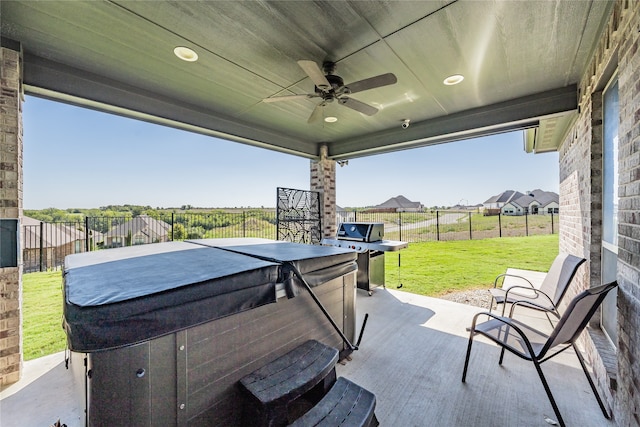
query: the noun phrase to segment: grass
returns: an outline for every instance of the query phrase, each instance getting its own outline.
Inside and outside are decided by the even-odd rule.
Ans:
[[[24,360],[30,360],[64,350],[66,341],[66,337],[62,327],[62,284],[61,271],[51,271],[47,272],[23,274],[23,342]]]
[[[385,275],[387,287],[394,288],[401,282],[405,291],[428,296],[440,296],[447,293],[472,289],[483,289],[492,286],[496,276],[502,273],[509,267],[547,272],[558,252],[558,234],[523,237],[497,238],[477,240],[411,243],[408,248],[396,253],[386,253],[385,258]],[[398,268],[398,253],[400,257],[400,268]]]
[[[405,291],[430,296],[439,296],[450,292],[491,287],[497,275],[502,273],[509,267],[543,271],[547,271],[558,252],[558,235],[537,236],[454,241],[411,243],[408,248],[396,253],[387,253],[385,257],[386,283],[389,288],[394,288],[401,282]],[[23,274],[23,314],[24,360],[30,360],[60,351],[65,348],[66,338],[61,326],[62,312],[61,271]],[[401,266],[398,270],[398,253],[401,257]]]

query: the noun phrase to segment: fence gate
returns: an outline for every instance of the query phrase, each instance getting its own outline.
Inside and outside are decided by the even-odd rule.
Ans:
[[[320,198],[318,192],[277,187],[277,239],[280,240],[299,243],[316,244],[320,243],[321,237],[321,225]]]

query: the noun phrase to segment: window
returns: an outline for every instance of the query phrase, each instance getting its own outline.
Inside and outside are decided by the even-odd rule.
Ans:
[[[615,280],[617,276],[618,230],[618,134],[619,110],[618,85],[617,78],[614,78],[605,89],[603,96],[603,168],[602,175],[603,179],[602,198],[602,240],[601,279],[603,284]],[[614,345],[617,341],[617,333],[616,326],[617,322],[616,293],[612,291],[603,303],[601,320],[602,326]]]

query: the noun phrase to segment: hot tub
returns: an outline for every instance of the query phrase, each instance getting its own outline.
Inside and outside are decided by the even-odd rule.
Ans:
[[[207,239],[187,242],[171,242],[70,255],[65,259],[64,282],[64,324],[72,357],[72,369],[79,385],[78,395],[86,405],[88,426],[132,425],[239,425],[242,402],[236,384],[240,378],[309,339],[316,339],[337,348],[345,348],[340,337],[292,272],[298,270],[347,337],[353,342],[355,335],[356,254],[340,248],[296,244],[259,239]]]

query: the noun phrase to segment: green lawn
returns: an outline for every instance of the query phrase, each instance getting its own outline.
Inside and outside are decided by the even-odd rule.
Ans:
[[[29,360],[64,350],[66,339],[62,326],[62,280],[60,271],[50,271],[52,272],[31,273],[23,275],[23,338],[24,360]]]
[[[558,252],[558,235],[537,236],[487,239],[482,240],[411,243],[407,249],[385,255],[386,283],[389,288],[394,288],[400,283],[404,284],[402,290],[429,296],[438,296],[449,292],[469,289],[486,288],[491,287],[496,276],[502,273],[509,267],[543,271],[547,271]],[[24,359],[29,360],[63,350],[65,346],[65,335],[61,326],[62,314],[61,271],[23,274],[23,315]],[[401,254],[401,268],[398,270],[398,254]]]
[[[497,238],[477,240],[410,243],[408,248],[400,251],[385,254],[385,271],[386,285],[390,288],[394,288],[402,282],[404,291],[430,296],[438,296],[451,292],[472,289],[486,288],[493,285],[494,278],[510,267],[547,272],[554,259],[558,254],[559,241],[558,234],[523,237]],[[400,255],[400,268],[398,268],[398,255]]]

